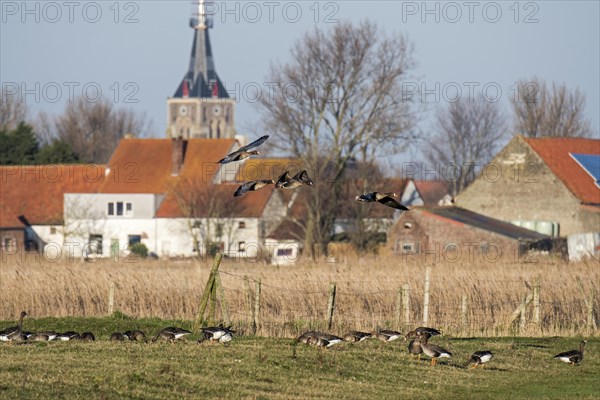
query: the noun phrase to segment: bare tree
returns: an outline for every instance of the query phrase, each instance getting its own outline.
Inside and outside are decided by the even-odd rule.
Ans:
[[[198,177],[180,177],[169,189],[169,195],[173,195],[185,220],[186,227],[193,241],[195,249],[199,256],[212,253],[210,252],[225,243],[230,247],[238,226],[236,218],[243,214],[244,204],[232,196],[232,188],[227,185],[218,185]]]
[[[429,162],[436,164],[436,170],[443,171],[444,178],[450,180],[452,184],[452,193],[454,197],[474,180],[476,173],[491,160],[505,134],[504,125],[504,120],[497,103],[489,102],[480,97],[474,100],[466,99],[461,99],[453,103],[449,103],[447,107],[438,109],[436,117],[436,125],[435,134],[428,138],[424,153]]]
[[[306,218],[302,222],[305,235],[305,248],[312,250],[315,243],[325,251],[331,235],[336,210],[348,200],[341,198],[342,185],[340,178],[350,157],[372,158],[377,155],[400,152],[413,137],[411,131],[415,122],[414,98],[403,92],[401,82],[414,65],[411,45],[403,35],[389,36],[378,31],[375,25],[367,21],[359,24],[343,23],[326,32],[317,28],[295,44],[291,52],[291,62],[272,67],[268,80],[273,90],[272,96],[262,96],[260,106],[263,113],[264,129],[275,137],[272,142],[281,149],[302,160],[315,180],[315,186],[309,190]]]
[[[28,113],[28,109],[26,103],[22,101],[20,101],[18,97],[2,91],[0,91],[0,130],[12,130],[16,129],[20,122],[24,122],[26,120]]]
[[[103,163],[107,162],[118,143],[127,133],[136,136],[144,136],[151,125],[145,115],[136,113],[130,109],[117,109],[108,99],[104,98],[96,102],[90,102],[81,96],[67,105],[63,114],[55,118],[51,118],[42,113],[38,118],[37,125],[43,140],[47,142],[52,138],[57,138],[69,143],[82,162]]]
[[[590,119],[585,117],[585,108],[586,102],[585,95],[577,88],[573,91],[568,89],[565,84],[552,83],[550,89],[545,82],[536,78],[530,81],[521,80],[518,84],[518,91],[512,101],[514,116],[514,132],[530,137],[548,136],[553,137],[587,137],[592,135],[591,123]]]

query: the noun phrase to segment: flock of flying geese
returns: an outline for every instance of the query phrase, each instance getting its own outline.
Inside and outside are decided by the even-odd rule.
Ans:
[[[437,345],[429,343],[429,338],[442,334],[439,330],[427,327],[419,327],[403,336],[400,332],[389,330],[378,330],[372,333],[356,331],[352,331],[341,337],[326,333],[314,331],[305,332],[296,339],[294,343],[300,343],[327,348],[342,342],[358,343],[370,338],[376,338],[384,342],[390,342],[403,338],[405,342],[414,337],[408,344],[408,353],[420,358],[422,353],[431,359],[431,365],[436,366],[438,358],[451,358],[453,354],[449,351]],[[20,315],[18,325],[0,331],[0,341],[9,342],[50,341],[68,341],[72,340],[95,341],[95,336],[90,332],[79,333],[72,331],[61,333],[47,331],[34,333],[22,331],[23,319],[27,314],[24,310]],[[232,340],[235,331],[221,325],[217,327],[207,327],[201,328],[201,339],[197,340],[200,343],[206,340],[227,344]],[[151,341],[154,342],[160,339],[173,343],[192,332],[188,330],[176,327],[168,327],[161,330]],[[572,365],[579,364],[583,359],[586,340],[580,342],[580,350],[572,350],[557,354],[554,358]],[[139,330],[116,332],[110,336],[110,341],[128,341],[147,342],[145,333]],[[483,369],[485,364],[491,360],[493,356],[492,352],[488,350],[474,352],[465,366],[475,368],[480,365]]]
[[[0,341],[7,342],[59,341],[73,341],[77,340],[86,341],[96,341],[95,335],[91,332],[85,332],[81,334],[74,331],[59,333],[52,331],[33,332],[23,331],[22,327],[24,317],[28,314],[22,310],[17,326],[11,327],[0,331]],[[201,339],[197,340],[200,343],[206,340],[226,344],[231,341],[235,332],[228,327],[219,326],[217,327],[207,327],[201,328]],[[152,340],[153,343],[160,339],[173,343],[184,336],[192,333],[191,331],[177,327],[167,327],[158,332]],[[144,332],[140,330],[129,330],[124,332],[115,332],[111,334],[110,341],[128,341],[146,342],[148,341]]]
[[[241,196],[250,191],[256,191],[270,184],[274,184],[276,189],[284,189],[291,190],[296,189],[302,186],[314,186],[314,182],[309,176],[306,170],[303,170],[292,176],[289,171],[285,171],[276,181],[272,179],[252,180],[244,183],[238,187],[234,194],[234,197]],[[256,150],[251,150],[263,144],[268,139],[269,135],[265,135],[229,154],[217,162],[223,164],[234,162],[246,161],[250,156],[261,154]],[[410,209],[397,201],[395,193],[389,193],[371,192],[356,196],[355,200],[362,202],[378,202],[384,205],[403,211]]]

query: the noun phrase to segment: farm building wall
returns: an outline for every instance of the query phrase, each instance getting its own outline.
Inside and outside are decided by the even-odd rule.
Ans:
[[[423,261],[432,262],[469,262],[481,260],[491,262],[515,260],[519,257],[519,241],[486,230],[480,229],[421,210],[415,209],[410,212],[404,213],[389,231],[387,245],[392,252],[408,257],[416,257]]]
[[[563,183],[523,139],[517,136],[486,166],[475,181],[456,197],[455,202],[457,206],[494,218],[508,222],[519,221],[548,221],[558,223],[558,236],[566,236],[573,233],[597,231],[600,224],[600,213],[584,209],[580,201]]]

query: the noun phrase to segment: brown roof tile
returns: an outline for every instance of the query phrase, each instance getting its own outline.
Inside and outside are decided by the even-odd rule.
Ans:
[[[427,181],[413,180],[416,188],[424,202],[425,206],[436,206],[443,196],[449,193],[449,182],[445,181]]]
[[[572,193],[584,203],[593,204],[600,204],[600,189],[595,183],[593,178],[571,157],[569,153],[582,154],[589,154],[600,155],[600,140],[595,139],[575,138],[523,138],[529,145],[543,160],[552,171],[565,185]]]
[[[63,222],[64,193],[92,193],[97,191],[102,184],[104,177],[105,165],[84,164],[71,164],[69,165],[10,166],[0,166],[0,180],[1,184],[0,197],[0,227],[4,228],[24,226],[17,218],[22,214],[31,225],[57,225]]]
[[[169,187],[175,183],[176,178],[172,176],[172,160],[173,144],[171,139],[122,139],[107,165],[111,169],[99,191],[103,193],[165,193]],[[235,139],[190,139],[187,144],[183,165],[178,176],[191,177],[199,177],[207,182],[211,181],[218,169],[217,161],[229,152],[235,143]]]

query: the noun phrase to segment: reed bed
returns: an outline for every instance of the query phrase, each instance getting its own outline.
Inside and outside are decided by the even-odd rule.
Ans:
[[[340,333],[350,329],[373,331],[379,327],[404,331],[422,323],[425,269],[430,268],[430,304],[427,324],[441,329],[448,334],[458,336],[548,336],[595,335],[599,331],[588,323],[590,293],[594,296],[593,316],[597,322],[600,287],[600,270],[597,260],[574,263],[565,263],[552,259],[540,260],[536,263],[439,263],[403,262],[391,256],[371,256],[334,263],[316,263],[304,262],[294,266],[279,267],[258,263],[224,260],[219,270],[230,316],[234,326],[241,332],[249,332],[252,316],[252,301],[256,282],[261,281],[260,313],[257,335],[280,337],[291,337],[306,329],[326,329],[327,310],[330,284],[335,281],[337,289],[332,331]],[[108,314],[109,286],[114,283],[114,310],[136,318],[149,317],[192,320],[196,317],[199,301],[209,275],[211,260],[163,260],[131,262],[110,261],[55,263],[17,258],[3,260],[0,264],[0,320],[14,320],[21,310],[26,310],[31,317],[104,316]],[[527,308],[523,318],[511,324],[511,316],[538,279],[540,284],[540,324],[534,324],[532,304]],[[406,283],[410,289],[409,322],[405,322],[404,307],[398,300],[399,290]],[[468,300],[465,315],[463,296]]]

